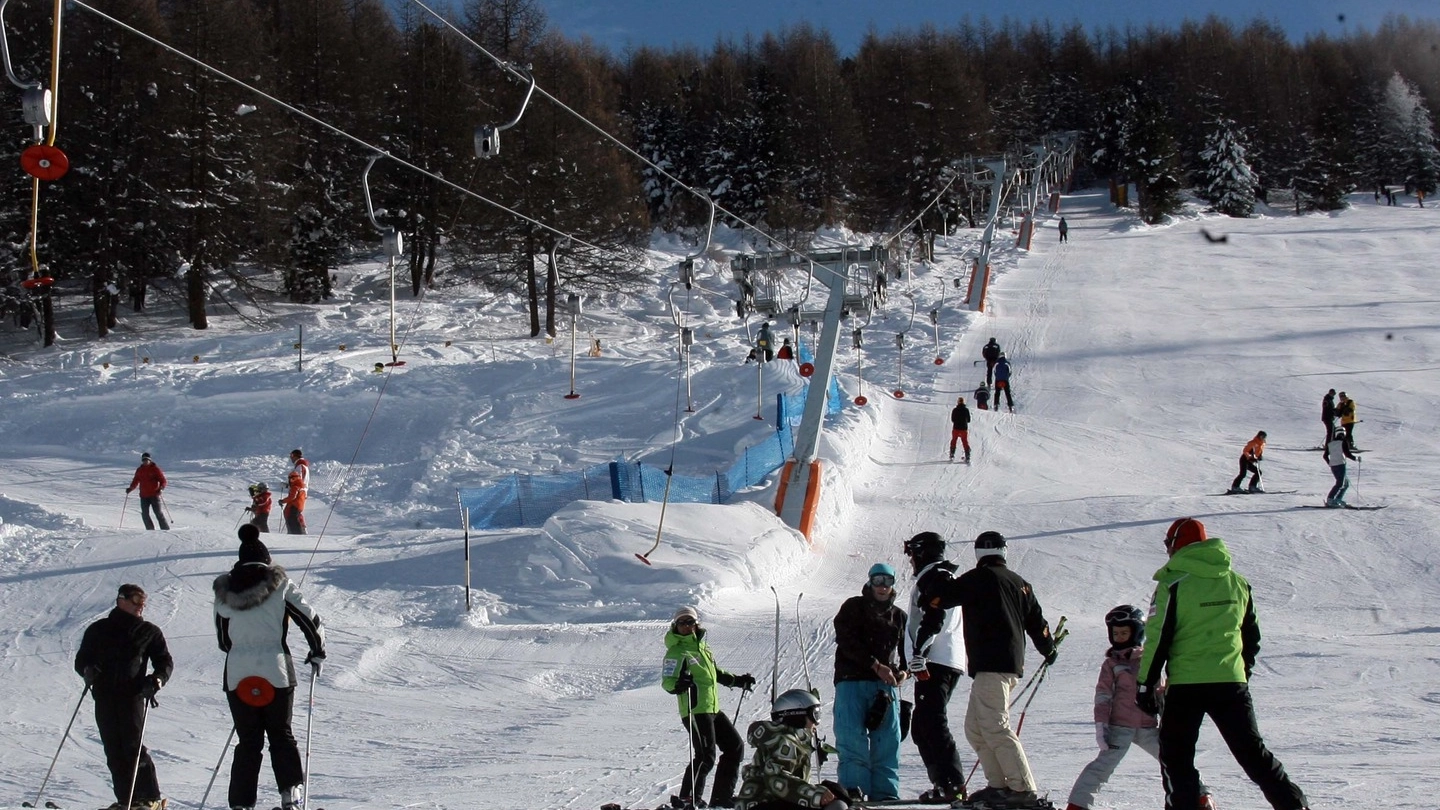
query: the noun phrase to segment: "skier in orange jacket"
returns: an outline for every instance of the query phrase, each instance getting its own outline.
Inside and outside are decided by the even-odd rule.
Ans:
[[[279,501],[284,508],[283,513],[288,534],[306,534],[306,526],[303,514],[308,492],[309,468],[308,462],[303,456],[303,451],[297,448],[289,454],[293,466],[288,475],[288,494]]]
[[[1259,431],[1254,438],[1245,445],[1239,460],[1239,473],[1234,480],[1229,490],[1230,494],[1242,493],[1241,483],[1247,473],[1252,473],[1248,491],[1252,493],[1260,493],[1264,491],[1261,485],[1261,472],[1258,463],[1262,460],[1267,436],[1266,431]]]

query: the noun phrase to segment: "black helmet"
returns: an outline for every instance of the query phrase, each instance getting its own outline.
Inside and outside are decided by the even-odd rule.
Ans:
[[[1004,558],[1006,554],[1006,540],[1000,533],[993,531],[986,531],[977,536],[974,545],[977,561],[987,556],[993,556],[997,555]]]
[[[928,559],[943,556],[945,551],[946,545],[944,540],[937,532],[926,531],[917,534],[903,543],[903,548],[906,555],[912,558]]]
[[[799,728],[803,728],[806,720],[818,723],[820,701],[811,691],[795,688],[781,694],[773,701],[771,716],[772,721],[784,723]]]
[[[1121,649],[1141,645],[1144,641],[1145,624],[1143,612],[1136,606],[1127,604],[1115,607],[1106,614],[1105,621],[1107,628],[1107,635],[1111,635],[1113,648]],[[1109,631],[1117,627],[1129,627],[1132,631],[1130,640],[1123,644],[1118,645],[1113,642],[1113,635]]]
[[[263,482],[258,482],[251,485],[248,488],[251,495],[254,496],[260,493],[268,492],[268,485]]]

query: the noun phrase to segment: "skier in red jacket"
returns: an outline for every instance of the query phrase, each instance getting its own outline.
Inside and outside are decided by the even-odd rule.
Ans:
[[[158,522],[161,530],[170,529],[160,506],[161,493],[167,484],[167,480],[160,468],[153,461],[149,452],[144,452],[141,457],[141,464],[136,470],[131,482],[126,490],[127,494],[138,488],[142,520],[146,529],[152,531],[155,527],[154,522]],[[155,515],[152,523],[151,511]]]

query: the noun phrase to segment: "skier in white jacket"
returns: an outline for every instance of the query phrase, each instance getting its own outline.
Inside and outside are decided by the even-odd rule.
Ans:
[[[320,620],[281,566],[274,565],[256,527],[247,523],[238,530],[241,542],[237,565],[214,581],[214,611],[219,648],[227,654],[224,675],[224,685],[238,740],[229,785],[229,806],[234,810],[254,810],[265,739],[269,739],[272,764],[284,810],[303,809],[305,772],[291,726],[296,679],[294,663],[286,641],[291,622],[302,632],[310,648],[305,660],[317,678],[324,658],[324,635]]]
[[[904,549],[911,562],[915,577],[911,593],[907,630],[913,655],[908,667],[916,679],[912,734],[933,787],[920,795],[921,802],[947,804],[952,801],[966,798],[965,781],[957,745],[949,728],[947,706],[952,693],[966,672],[966,658],[963,644],[961,610],[947,610],[929,606],[941,585],[953,579],[958,566],[944,559],[946,543],[938,533],[923,531],[905,542]]]

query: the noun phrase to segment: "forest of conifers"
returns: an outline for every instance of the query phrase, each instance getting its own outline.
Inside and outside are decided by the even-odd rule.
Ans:
[[[367,215],[361,174],[375,147],[595,247],[583,246],[393,161],[379,160],[368,178],[378,221],[406,235],[400,265],[412,292],[451,277],[536,297],[559,286],[594,291],[633,285],[646,270],[639,257],[653,230],[703,229],[709,212],[698,190],[729,212],[801,246],[816,228],[833,224],[876,233],[899,227],[921,210],[972,157],[1022,149],[1051,133],[1078,133],[1080,182],[1120,179],[1137,184],[1147,222],[1164,218],[1186,188],[1203,191],[1239,174],[1261,196],[1282,188],[1311,208],[1336,207],[1350,191],[1385,185],[1432,192],[1440,171],[1430,113],[1440,95],[1440,24],[1396,17],[1373,30],[1293,42],[1273,24],[1206,19],[1171,29],[1103,29],[936,21],[932,27],[871,34],[854,53],[841,53],[825,33],[801,27],[699,49],[641,49],[618,54],[554,33],[534,0],[114,0],[67,3],[59,54],[55,141],[72,163],[63,179],[41,183],[32,243],[32,182],[18,160],[37,135],[12,105],[10,162],[0,203],[7,273],[3,305],[12,314],[32,308],[18,282],[39,275],[56,279],[55,294],[107,297],[97,332],[113,324],[120,298],[141,288],[191,304],[192,324],[236,301],[324,301],[334,268],[381,243]],[[15,76],[51,85],[52,2],[25,0],[6,9],[8,48]],[[528,87],[498,67],[496,59],[531,68],[539,89],[493,158],[475,156],[475,129],[515,119]],[[963,225],[967,207],[957,183],[917,227],[931,231]],[[349,134],[340,136],[219,75],[222,71]],[[690,188],[681,187],[608,141],[579,116],[623,141]],[[132,27],[204,64],[189,61],[125,27]],[[232,292],[221,302],[211,293],[221,278]]]

